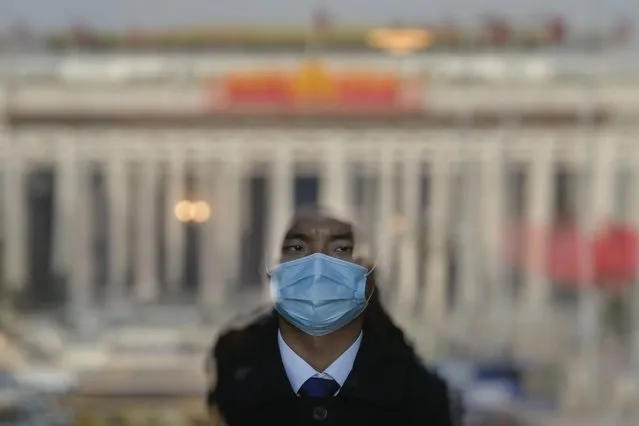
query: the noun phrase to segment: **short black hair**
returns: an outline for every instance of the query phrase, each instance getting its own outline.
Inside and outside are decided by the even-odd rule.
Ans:
[[[332,209],[316,203],[307,203],[309,204],[304,204],[296,208],[284,232],[284,239],[286,239],[286,235],[289,230],[294,227],[297,222],[302,219],[315,219],[324,218],[334,220],[350,226],[353,231],[351,240],[352,239],[354,243],[361,238],[356,238],[358,235],[358,228],[353,218],[349,217],[344,217]]]

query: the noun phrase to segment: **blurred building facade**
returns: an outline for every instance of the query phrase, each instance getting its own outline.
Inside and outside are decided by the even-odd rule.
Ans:
[[[0,163],[2,186],[2,285],[21,293],[21,303],[28,309],[62,310],[77,327],[99,312],[119,312],[149,305],[196,305],[206,316],[228,316],[241,292],[250,290],[265,302],[269,292],[262,279],[263,266],[275,260],[272,255],[286,223],[296,206],[315,202],[352,213],[368,237],[366,255],[378,261],[384,292],[396,315],[418,338],[456,333],[467,339],[482,328],[495,339],[516,339],[519,331],[526,330],[525,352],[556,331],[547,325],[566,322],[573,338],[579,315],[567,316],[554,305],[552,279],[539,267],[515,278],[504,246],[509,225],[521,222],[542,229],[550,229],[556,218],[575,212],[588,232],[614,219],[636,227],[639,220],[639,150],[635,149],[639,107],[639,82],[623,72],[587,75],[562,70],[543,58],[510,57],[389,61],[386,57],[323,58],[325,67],[337,73],[355,67],[397,73],[400,78],[423,83],[408,93],[420,108],[299,112],[280,110],[278,114],[254,108],[234,110],[222,102],[216,83],[232,72],[278,67],[296,72],[303,59],[235,57],[191,61],[187,71],[168,59],[102,58],[76,57],[10,82],[5,86]],[[545,247],[536,245],[528,250],[529,264],[542,264]],[[600,67],[600,59],[582,57],[579,61],[592,61],[584,70]]]

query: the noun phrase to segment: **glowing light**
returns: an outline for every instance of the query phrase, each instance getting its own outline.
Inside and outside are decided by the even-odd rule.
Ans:
[[[202,223],[207,221],[210,217],[211,210],[209,204],[203,201],[197,201],[199,202],[192,203],[191,207],[192,211],[191,220],[198,223]]]
[[[377,29],[370,32],[367,36],[367,40],[368,44],[378,49],[384,50],[393,53],[409,53],[416,50],[423,49],[429,46],[433,40],[433,36],[429,31],[422,29]]]
[[[191,219],[191,202],[187,201],[179,201],[174,208],[174,212],[177,219],[182,222],[189,222]]]
[[[175,216],[180,222],[189,223],[187,222],[204,223],[211,217],[211,207],[206,201],[198,201],[194,202],[183,200],[176,204],[174,211]]]

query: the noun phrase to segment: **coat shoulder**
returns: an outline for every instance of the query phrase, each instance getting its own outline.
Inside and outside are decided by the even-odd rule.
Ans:
[[[243,352],[250,346],[255,343],[267,328],[277,320],[271,307],[263,307],[245,314],[239,315],[224,326],[212,346],[210,357],[217,361],[230,359]]]
[[[407,387],[408,387],[409,400],[415,411],[418,417],[422,414],[434,418],[439,419],[441,425],[452,426],[456,426],[460,424],[463,413],[456,394],[454,390],[443,377],[432,369],[415,361],[409,370]],[[424,410],[424,401],[429,401],[428,407],[430,407],[427,414]]]
[[[271,307],[257,309],[251,312],[238,316],[225,325],[214,341],[205,359],[205,368],[208,384],[208,404],[209,408],[217,406],[221,397],[218,387],[221,381],[235,370],[236,362],[242,362],[245,357],[257,353],[252,347],[259,345],[260,338],[271,324],[276,324],[277,319]]]
[[[410,369],[408,377],[410,388],[422,394],[426,393],[439,396],[445,396],[448,392],[448,385],[445,379],[432,369],[424,365],[422,365],[418,362],[414,362]]]

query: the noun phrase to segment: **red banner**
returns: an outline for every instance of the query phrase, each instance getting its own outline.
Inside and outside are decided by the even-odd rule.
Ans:
[[[400,109],[407,108],[415,109],[421,106],[421,91],[419,86],[401,80],[396,74],[376,72],[329,72],[321,64],[309,63],[296,72],[274,71],[270,72],[234,73],[214,83],[215,98],[213,107],[273,107],[290,109],[301,108],[318,108],[322,109],[331,107]]]

